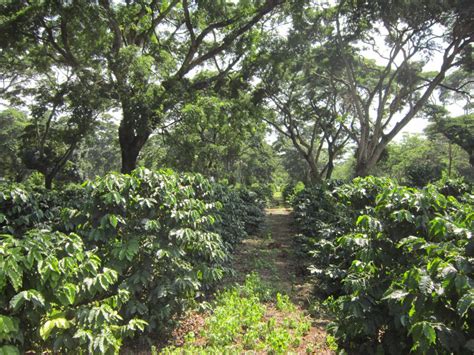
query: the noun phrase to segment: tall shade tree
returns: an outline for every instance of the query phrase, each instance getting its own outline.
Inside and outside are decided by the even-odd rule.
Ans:
[[[431,131],[437,132],[442,134],[451,142],[461,147],[469,156],[469,162],[472,167],[474,167],[474,114],[467,114],[462,116],[441,118],[429,127]]]
[[[82,179],[92,179],[97,176],[103,176],[112,171],[120,171],[120,150],[117,133],[118,125],[114,122],[112,117],[102,116],[94,123],[94,128],[84,139],[77,150],[77,154],[73,158]]]
[[[321,74],[321,78],[330,78],[341,85],[340,96],[351,108],[352,114],[356,117],[357,125],[346,128],[357,145],[355,174],[360,176],[367,175],[380,158],[388,143],[416,116],[421,114],[424,106],[443,82],[448,72],[460,66],[468,60],[474,38],[474,23],[472,19],[474,5],[471,1],[441,2],[414,0],[405,2],[393,1],[342,1],[335,7],[316,15],[306,25],[310,27],[319,21],[325,22],[327,41],[325,45],[327,57],[334,68],[326,73]],[[423,73],[424,66],[431,58],[437,52],[441,62],[437,71],[429,73]],[[364,49],[369,51],[377,60],[370,60],[362,54]]]
[[[158,0],[98,1],[75,0],[71,1],[11,1],[1,6],[3,17],[0,23],[0,31],[6,35],[0,43],[3,53],[9,52],[8,48],[40,69],[46,64],[54,67],[69,68],[79,77],[93,73],[96,85],[101,86],[122,114],[119,130],[122,164],[122,172],[127,173],[134,169],[140,151],[152,133],[166,118],[168,112],[182,104],[188,94],[207,87],[231,71],[245,53],[251,51],[257,41],[260,29],[256,26],[271,12],[281,4],[284,0],[246,1],[231,2],[219,1]],[[211,76],[198,76],[198,71],[214,65],[219,73]],[[50,62],[40,61],[37,57],[48,58]]]
[[[30,105],[30,116],[21,136],[21,153],[23,162],[28,169],[39,171],[43,174],[46,188],[50,189],[54,179],[71,158],[83,139],[89,134],[101,108],[102,101],[95,98],[99,95],[94,90],[95,86],[86,86],[84,81],[75,81],[67,76],[63,82],[57,82],[54,77],[41,82],[38,87],[34,90],[35,94]],[[81,92],[86,88],[86,93]]]
[[[400,142],[391,142],[387,147],[386,151],[374,170],[374,174],[394,178],[401,183],[419,187],[425,186],[430,182],[436,181],[442,177],[444,171],[449,177],[458,176],[462,176],[468,180],[472,180],[472,175],[468,160],[468,155],[459,147],[455,145],[451,145],[443,135],[430,133],[428,138],[415,134],[405,134]]]
[[[266,127],[258,118],[260,114],[259,108],[253,104],[249,88],[239,75],[232,75],[226,80],[222,80],[215,86],[196,95],[178,110],[169,115],[170,121],[159,130],[160,134],[154,137],[144,148],[140,161],[147,166],[152,166],[158,164],[182,171],[198,172],[216,179],[227,179],[232,183],[236,182],[250,184],[255,181],[263,181],[267,182],[271,179],[272,167],[266,159],[271,160],[267,153],[264,142]],[[253,157],[260,155],[260,162]]]
[[[0,178],[12,179],[13,180],[19,182],[26,176],[27,170],[20,158],[20,138],[27,123],[27,119],[25,113],[14,109],[7,109],[0,112]]]
[[[257,70],[258,85],[254,95],[256,101],[263,100],[268,112],[261,117],[284,139],[292,143],[294,149],[307,164],[308,177],[307,182],[312,183],[318,183],[325,179],[331,178],[335,161],[343,152],[349,141],[350,137],[344,128],[351,125],[351,118],[347,109],[339,99],[338,85],[327,80],[323,80],[316,76],[320,69],[327,64],[320,61],[311,45],[305,42],[304,37],[292,32],[287,40],[277,40],[272,43],[272,49],[262,51],[260,61],[261,69]]]

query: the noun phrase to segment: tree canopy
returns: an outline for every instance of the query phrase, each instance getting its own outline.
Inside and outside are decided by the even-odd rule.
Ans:
[[[133,0],[127,1],[98,0],[94,1],[75,0],[71,1],[6,1],[1,4],[0,49],[1,102],[9,109],[20,109],[26,116],[11,125],[16,127],[8,148],[16,157],[5,166],[3,175],[21,179],[33,170],[41,172],[48,187],[66,166],[74,166],[80,176],[94,176],[92,166],[99,164],[98,175],[120,165],[120,171],[128,173],[139,165],[197,171],[216,177],[248,182],[271,178],[284,156],[297,158],[300,173],[290,173],[315,184],[330,178],[340,161],[355,158],[352,175],[359,176],[375,172],[389,145],[413,119],[423,117],[433,120],[443,111],[435,108],[462,101],[468,118],[471,110],[473,26],[470,17],[473,7],[470,1],[447,1],[411,0],[406,2],[342,0],[332,3],[275,0],[247,1]],[[437,123],[438,130],[471,154],[469,130],[456,129],[445,120]],[[15,161],[22,163],[17,175],[9,172]],[[270,148],[276,134],[279,143]],[[435,58],[439,67],[431,70]],[[96,159],[103,152],[106,159]]]

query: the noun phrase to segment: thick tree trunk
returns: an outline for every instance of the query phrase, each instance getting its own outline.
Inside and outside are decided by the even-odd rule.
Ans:
[[[371,170],[374,168],[380,157],[380,154],[373,153],[371,156],[366,159],[358,159],[356,164],[355,171],[355,177],[364,177],[369,175]]]
[[[123,119],[119,128],[119,140],[121,152],[122,163],[121,172],[125,174],[131,173],[136,167],[139,154],[142,148],[148,139],[151,133],[149,130],[144,130],[135,134],[135,131],[131,125],[127,125]]]
[[[137,150],[135,146],[125,146],[121,145],[121,153],[122,163],[121,172],[125,174],[128,174],[136,168],[137,161],[139,152],[139,150]]]
[[[51,190],[52,188],[52,182],[54,178],[54,176],[50,174],[44,174],[44,178],[45,186],[46,189]]]
[[[388,143],[387,139],[380,142],[376,143],[375,147],[371,145],[371,141],[368,142],[368,146],[365,151],[367,155],[361,156],[357,150],[356,154],[356,158],[355,177],[364,177],[369,175],[371,170],[373,169],[379,160]]]
[[[334,170],[334,166],[333,159],[331,158],[328,163],[326,174],[326,180],[332,179],[331,178],[332,174]]]
[[[359,162],[358,164],[357,162],[355,169],[355,174],[354,172],[355,177],[364,177],[368,175],[368,172],[369,170],[366,163],[364,162]]]
[[[307,157],[307,159],[306,159],[309,166],[309,180],[310,184],[314,185],[319,184],[322,182],[322,179],[317,167],[316,163],[314,161],[311,157]]]

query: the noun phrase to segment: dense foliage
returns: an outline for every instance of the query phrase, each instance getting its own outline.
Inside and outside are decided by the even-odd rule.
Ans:
[[[5,354],[17,354],[26,350],[53,349],[57,351],[73,350],[83,348],[91,352],[101,353],[118,351],[124,337],[144,328],[147,323],[137,318],[124,319],[119,313],[123,305],[129,301],[130,293],[123,285],[119,285],[119,276],[116,270],[106,267],[95,249],[87,250],[82,239],[76,234],[66,234],[44,230],[31,230],[19,239],[9,235],[1,235],[0,243],[0,290],[2,294],[0,301],[1,312],[0,349]]]
[[[253,208],[251,193],[212,183],[200,175],[179,175],[171,171],[154,172],[140,168],[129,175],[111,174],[87,183],[81,188],[49,193],[35,191],[18,185],[1,185],[0,227],[3,234],[0,246],[0,285],[2,292],[0,303],[3,324],[1,340],[5,350],[53,349],[57,351],[82,348],[100,352],[119,350],[124,335],[133,335],[134,330],[161,331],[170,324],[172,317],[180,312],[223,277],[232,247],[247,234],[246,229],[261,223],[262,213],[257,204]]]
[[[334,316],[331,342],[350,352],[466,353],[474,349],[473,318],[473,188],[448,178],[461,176],[471,184],[474,180],[474,129],[472,109],[474,24],[472,0],[441,1],[425,0],[320,1],[312,0],[98,0],[30,1],[4,0],[0,2],[0,262],[0,353],[85,351],[118,352],[126,338],[142,333],[142,341],[161,337],[188,307],[218,286],[229,268],[230,256],[244,237],[263,231],[264,207],[292,203],[301,234],[302,254],[311,259],[311,271]],[[402,131],[412,131],[414,119],[430,120],[424,136],[412,136],[397,142]],[[237,312],[242,305],[231,291],[228,306]],[[234,317],[223,311],[214,328]],[[286,345],[256,348],[277,352],[290,348]],[[368,177],[345,184],[329,180]],[[247,339],[254,344],[259,334],[255,333]],[[366,176],[390,176],[393,180]]]
[[[470,166],[469,159],[469,155],[459,146],[455,144],[451,144],[444,136],[438,133],[431,133],[427,139],[419,135],[406,135],[400,142],[391,144],[387,148],[383,157],[380,161],[376,168],[371,171],[374,175],[391,177],[398,180],[400,183],[415,187],[422,187],[441,178],[443,174],[450,176],[462,176],[468,181],[474,181],[474,168]]]
[[[307,247],[313,257],[312,271],[318,283],[318,288],[325,291],[328,305],[335,317],[330,329],[341,348],[350,352],[363,350],[372,353],[383,351],[392,354],[409,352],[470,353],[473,349],[473,295],[474,283],[472,230],[474,229],[473,194],[465,184],[446,181],[420,189],[401,186],[388,179],[368,177],[335,188],[317,187],[303,191],[295,201],[295,216],[306,237]]]

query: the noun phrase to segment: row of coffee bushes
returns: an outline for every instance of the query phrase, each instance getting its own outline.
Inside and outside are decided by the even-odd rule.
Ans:
[[[474,350],[474,243],[472,234],[474,229],[474,197],[472,189],[462,183],[449,181],[419,189],[403,187],[388,179],[368,177],[355,179],[352,183],[333,188],[317,187],[305,189],[294,200],[295,219],[304,235],[305,247],[312,257],[311,271],[317,285],[317,291],[327,298],[326,302],[335,319],[329,328],[340,348],[350,353],[444,353],[471,354]]]
[[[262,214],[250,213],[247,205],[252,203],[247,193],[212,183],[200,175],[183,174],[179,175],[171,171],[154,172],[144,169],[138,169],[129,175],[110,174],[103,178],[61,191],[36,191],[15,185],[0,185],[0,258],[0,352],[40,351],[47,349],[60,352],[81,349],[91,352],[117,352],[125,337],[141,332],[160,332],[169,325],[171,319],[181,312],[201,294],[221,280],[226,271],[230,253],[239,240],[247,235],[246,225],[255,223]]]

